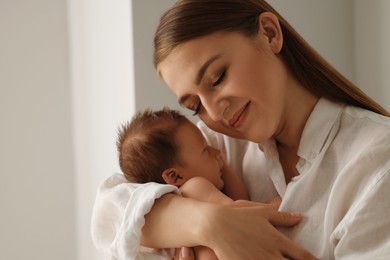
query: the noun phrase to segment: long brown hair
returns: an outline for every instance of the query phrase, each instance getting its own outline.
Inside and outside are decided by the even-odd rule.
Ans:
[[[388,112],[341,74],[314,50],[293,28],[279,13],[263,0],[178,0],[172,7],[163,14],[156,32],[154,40],[154,63],[155,67],[167,57],[178,45],[195,38],[218,32],[238,32],[249,37],[253,36],[258,32],[259,20],[259,15],[264,12],[271,12],[279,18],[284,40],[280,55],[289,70],[302,85],[313,94],[338,102],[360,107],[373,111],[383,115],[390,116]]]

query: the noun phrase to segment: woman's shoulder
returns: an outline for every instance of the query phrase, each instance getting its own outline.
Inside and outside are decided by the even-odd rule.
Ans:
[[[369,110],[358,107],[352,106],[346,106],[343,112],[344,115],[352,119],[358,123],[362,123],[363,122],[368,123],[369,126],[373,126],[378,127],[385,129],[389,129],[390,127],[390,117],[379,114]]]
[[[357,138],[364,140],[368,143],[373,143],[377,142],[385,144],[390,147],[390,117],[384,116],[368,110],[356,107],[346,106],[342,114],[340,125],[341,129],[349,132]]]
[[[338,146],[345,154],[349,154],[354,158],[356,163],[367,160],[375,162],[379,165],[390,167],[390,118],[365,109],[350,106],[346,106],[341,116],[337,137]]]

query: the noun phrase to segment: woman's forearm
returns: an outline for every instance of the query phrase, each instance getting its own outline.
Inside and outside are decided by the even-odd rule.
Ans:
[[[146,214],[146,223],[143,229],[142,245],[155,248],[175,248],[185,246],[190,247],[201,245],[213,249],[218,258],[226,260],[245,259],[253,259],[253,255],[258,259],[279,259],[282,255],[296,259],[315,259],[311,254],[276,230],[271,224],[278,226],[292,226],[298,223],[301,218],[299,215],[279,212],[273,206],[265,204],[257,206],[243,207],[232,207],[203,202],[171,194],[167,194],[157,200],[150,213]]]
[[[167,194],[156,200],[156,201],[152,209],[145,217],[145,224],[142,231],[141,245],[154,248],[175,248],[185,246],[193,246],[202,245],[203,238],[201,238],[203,222],[207,216],[207,211],[212,208],[212,204],[206,203],[172,194]]]

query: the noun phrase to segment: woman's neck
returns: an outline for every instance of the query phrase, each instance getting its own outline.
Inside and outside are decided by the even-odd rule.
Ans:
[[[288,86],[288,90],[286,91],[284,112],[280,124],[279,131],[275,134],[274,139],[278,142],[278,146],[283,147],[288,150],[297,150],[298,148],[302,133],[308,119],[311,113],[319,99],[320,98],[311,93],[298,83],[292,81],[292,83]]]
[[[319,98],[308,91],[301,85],[296,82],[288,86],[288,89],[285,102],[286,104],[283,118],[279,132],[275,136],[278,148],[280,161],[284,170],[287,184],[291,179],[291,178],[297,175],[296,165],[299,159],[297,153],[302,133],[307,121]]]

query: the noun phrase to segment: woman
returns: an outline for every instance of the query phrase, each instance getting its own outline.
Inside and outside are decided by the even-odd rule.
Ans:
[[[262,0],[180,0],[162,16],[155,38],[155,66],[160,76],[177,96],[181,105],[192,110],[202,121],[199,125],[211,145],[220,149],[226,156],[226,160],[244,179],[252,200],[263,202],[278,194],[282,197],[281,211],[303,212],[303,220],[292,228],[279,228],[280,234],[271,224],[295,224],[298,219],[281,222],[279,216],[268,207],[233,208],[210,205],[168,194],[157,200],[150,212],[154,199],[169,191],[159,192],[148,205],[145,225],[142,230],[142,244],[151,247],[170,247],[202,245],[212,248],[220,259],[314,259],[313,255],[320,259],[384,259],[390,255],[390,220],[387,216],[390,212],[390,202],[386,194],[390,187],[390,114],[368,97],[321,58],[272,7]],[[131,186],[128,193],[131,198],[128,206],[143,202],[134,195],[140,187]],[[297,243],[307,249],[311,254],[299,247]],[[162,190],[156,187],[148,190]],[[188,249],[182,255],[187,257]],[[139,216],[143,225],[143,216]]]

